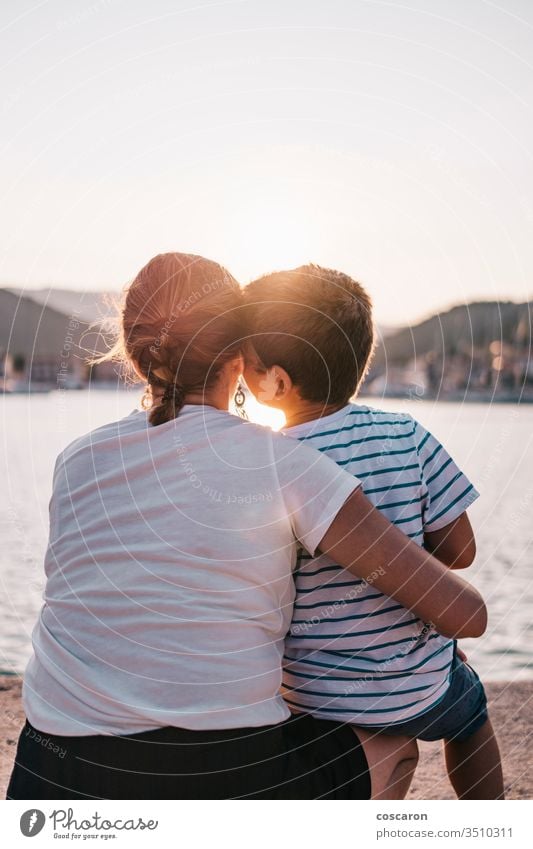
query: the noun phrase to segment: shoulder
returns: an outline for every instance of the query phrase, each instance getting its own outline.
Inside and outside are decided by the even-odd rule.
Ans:
[[[56,462],[56,466],[66,462],[87,449],[94,450],[98,445],[102,445],[111,440],[115,440],[121,436],[133,432],[137,432],[147,428],[147,416],[145,411],[135,410],[132,413],[118,420],[106,423],[78,437],[68,444],[58,456]]]
[[[320,447],[311,442],[278,432],[272,432],[272,458],[278,472],[278,477],[289,475],[296,481],[305,479],[309,481],[312,476],[321,477],[345,475],[345,473],[337,464],[334,459],[330,458]]]
[[[409,437],[415,439],[418,424],[412,415],[403,411],[393,411],[378,409],[366,405],[352,404],[349,414],[350,421],[354,429],[360,428],[365,435],[370,431],[378,435],[382,435],[384,439],[392,435],[399,437]]]
[[[384,410],[361,404],[352,403],[350,406],[349,414],[355,418],[367,419],[374,422],[389,421],[396,423],[400,423],[405,420],[414,421],[413,417],[408,413],[401,411]]]
[[[229,438],[232,442],[243,449],[260,451],[268,449],[270,452],[272,443],[280,438],[281,434],[273,431],[269,426],[254,423],[243,419],[231,413],[227,413],[224,417],[221,416],[218,423],[220,428],[220,432],[225,439]]]
[[[275,457],[280,458],[288,456],[295,453],[304,454],[308,452],[312,455],[318,453],[309,444],[295,436],[279,431],[271,431],[272,450]]]

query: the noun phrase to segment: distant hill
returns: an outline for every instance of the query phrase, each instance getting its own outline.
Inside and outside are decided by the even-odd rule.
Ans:
[[[37,386],[48,389],[78,388],[87,384],[89,379],[117,383],[116,367],[111,363],[102,363],[92,367],[89,362],[91,358],[108,350],[111,339],[107,326],[109,318],[115,311],[112,301],[104,292],[86,292],[51,288],[38,290],[14,288],[0,288],[0,393],[26,391]]]
[[[387,365],[402,365],[433,352],[438,358],[451,357],[460,354],[471,356],[473,352],[488,348],[492,342],[497,341],[526,351],[532,345],[532,327],[533,303],[494,302],[478,302],[457,306],[447,311],[433,316],[412,327],[406,327],[386,336],[376,351],[372,367],[372,374],[380,373]]]
[[[20,297],[24,297],[43,307],[47,307],[65,315],[74,315],[80,320],[88,324],[101,323],[114,314],[114,304],[120,296],[119,292],[71,290],[58,288],[26,289],[10,287],[6,290]]]
[[[414,391],[435,397],[450,397],[464,392],[493,395],[496,390],[523,397],[523,386],[533,401],[533,360],[531,356],[533,302],[522,303],[487,301],[456,306],[409,327],[377,326],[379,342],[365,385],[365,391],[375,394],[403,394]],[[0,373],[24,362],[34,381],[44,374],[49,381],[56,374],[58,357],[64,340],[75,336],[79,351],[69,359],[69,367],[76,372],[76,379],[84,379],[87,352],[107,350],[109,337],[109,319],[117,316],[116,305],[121,293],[110,291],[80,291],[57,288],[25,289],[11,287],[0,290]],[[102,366],[97,366],[101,377],[110,377]],[[6,355],[12,364],[5,365]]]

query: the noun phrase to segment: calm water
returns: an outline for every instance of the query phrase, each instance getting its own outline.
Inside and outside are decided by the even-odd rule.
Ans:
[[[533,678],[533,406],[477,405],[408,401],[372,401],[372,406],[409,411],[441,438],[483,495],[470,511],[477,534],[478,556],[475,565],[466,573],[484,593],[489,606],[490,624],[488,633],[479,641],[465,641],[463,647],[485,679]],[[80,434],[130,412],[138,403],[140,393],[89,391],[27,396],[0,396],[0,425],[2,436],[0,471],[3,484],[0,493],[0,582],[4,607],[0,619],[0,670],[18,672],[23,669],[30,652],[30,633],[40,606],[43,583],[42,561],[47,537],[47,512],[54,458],[67,443]]]

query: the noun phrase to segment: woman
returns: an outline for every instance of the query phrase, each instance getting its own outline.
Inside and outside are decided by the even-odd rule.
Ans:
[[[474,636],[484,629],[485,609],[477,592],[388,524],[360,493],[358,481],[311,448],[227,414],[242,369],[241,344],[243,336],[240,286],[222,267],[197,256],[166,253],[148,262],[127,291],[118,351],[148,385],[147,412],[136,411],[75,441],[57,459],[50,510],[50,536],[45,565],[47,576],[44,605],[33,635],[34,654],[26,671],[23,696],[28,721],[21,734],[7,798],[367,798],[370,782],[364,754],[349,728],[307,717],[291,718],[279,693],[283,640],[291,619],[297,539],[311,552],[320,549],[452,636]]]

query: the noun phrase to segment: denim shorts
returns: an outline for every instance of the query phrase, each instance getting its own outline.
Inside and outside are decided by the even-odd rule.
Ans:
[[[484,687],[475,671],[466,663],[454,655],[451,669],[449,686],[443,698],[433,707],[423,714],[403,723],[385,728],[384,733],[391,735],[404,734],[425,741],[447,740],[464,741],[474,734],[488,720],[487,703]]]

